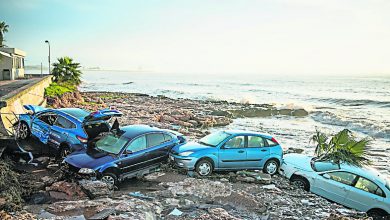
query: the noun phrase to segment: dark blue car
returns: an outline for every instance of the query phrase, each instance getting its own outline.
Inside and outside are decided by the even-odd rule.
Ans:
[[[110,130],[110,126],[107,121],[109,119],[114,116],[120,116],[123,114],[117,110],[106,109],[94,112],[90,112],[77,108],[72,108],[50,109],[32,105],[24,105],[24,108],[29,112],[19,116],[20,122],[18,135],[20,139],[26,139],[32,136],[36,138],[41,142],[55,148],[57,150],[58,156],[63,157],[72,152],[86,148],[88,141],[93,139],[103,132],[107,132]]]
[[[130,125],[115,130],[102,137],[86,150],[75,152],[64,159],[64,166],[68,167],[69,171],[83,175],[94,175],[99,179],[101,179],[111,185],[115,185],[123,179],[137,176],[141,176],[149,172],[161,163],[168,161],[169,151],[174,147],[185,143],[186,141],[182,135],[176,132],[157,128],[145,125]]]

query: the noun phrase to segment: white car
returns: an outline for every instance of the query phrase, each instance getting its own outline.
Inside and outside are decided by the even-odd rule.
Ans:
[[[285,154],[284,161],[280,169],[280,173],[286,177],[294,184],[306,190],[348,207],[365,212],[372,216],[388,216],[390,212],[390,181],[384,176],[374,169],[366,167],[358,167],[345,164],[337,164],[329,162],[314,162],[312,157],[299,154]]]

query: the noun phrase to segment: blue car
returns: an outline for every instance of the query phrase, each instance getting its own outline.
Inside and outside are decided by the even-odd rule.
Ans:
[[[18,137],[21,139],[26,139],[32,136],[36,138],[44,144],[47,144],[57,150],[57,154],[59,157],[63,157],[74,151],[86,148],[88,141],[98,136],[100,133],[110,131],[110,126],[107,121],[107,120],[114,116],[120,116],[123,114],[117,110],[113,110],[107,109],[94,112],[91,113],[82,109],[74,108],[50,109],[32,105],[24,105],[24,107],[28,113],[19,116],[20,124],[18,128]]]
[[[185,143],[186,139],[179,133],[172,131],[144,125],[130,125],[111,132],[97,140],[95,144],[85,150],[73,153],[65,158],[64,165],[70,171],[82,175],[93,175],[110,185],[116,185],[124,179],[143,175],[150,172],[160,164],[168,161],[169,150],[174,147]]]
[[[390,215],[390,182],[388,178],[372,168],[366,167],[359,167],[353,166],[343,163],[339,165],[328,161],[315,161],[312,157],[299,154],[286,154],[280,172],[292,182],[293,184],[306,190],[348,207],[361,211],[366,212],[373,217],[386,216]]]
[[[170,159],[177,167],[196,171],[199,175],[204,176],[210,175],[213,171],[224,170],[260,169],[264,172],[272,175],[277,173],[279,167],[282,161],[282,156],[283,152],[281,146],[273,137],[255,132],[245,131],[219,131],[206,136],[198,142],[190,142],[184,145],[174,147],[170,154]]]

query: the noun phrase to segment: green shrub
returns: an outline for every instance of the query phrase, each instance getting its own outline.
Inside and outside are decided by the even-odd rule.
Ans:
[[[64,83],[58,83],[54,82],[50,84],[50,86],[45,89],[45,96],[48,97],[55,98],[53,97],[58,97],[68,92],[73,92],[77,90],[77,87],[71,83],[67,83],[63,82]]]

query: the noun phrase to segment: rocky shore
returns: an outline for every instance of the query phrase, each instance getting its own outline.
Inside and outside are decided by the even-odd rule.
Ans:
[[[250,172],[246,171],[218,173],[206,178],[200,178],[193,174],[183,173],[167,165],[162,166],[158,172],[150,174],[140,179],[126,180],[116,191],[110,190],[103,182],[86,180],[80,181],[65,176],[50,158],[41,156],[33,160],[38,163],[38,167],[17,163],[13,165],[16,173],[9,181],[15,181],[20,183],[19,189],[28,188],[28,193],[18,194],[24,201],[16,200],[15,207],[4,209],[5,205],[12,201],[2,188],[0,196],[0,219],[163,219],[224,219],[368,219],[365,214],[348,209],[290,185],[289,181],[278,175],[272,177],[259,171]],[[231,123],[235,118],[246,117],[264,117],[272,115],[289,115],[299,117],[305,116],[309,113],[303,109],[278,109],[271,105],[257,105],[222,102],[200,101],[184,99],[176,100],[161,96],[153,97],[141,94],[105,93],[69,93],[60,98],[47,100],[52,107],[79,107],[93,111],[101,108],[114,107],[123,112],[123,116],[118,119],[121,125],[134,124],[146,124],[176,130],[193,139],[206,135],[211,127],[222,127]]]

